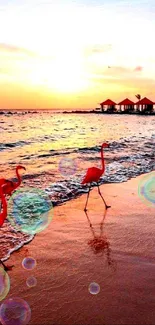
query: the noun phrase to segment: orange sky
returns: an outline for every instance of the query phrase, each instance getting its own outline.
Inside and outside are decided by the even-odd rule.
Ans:
[[[16,1],[5,4],[5,2],[0,0],[0,30],[4,32],[0,36],[0,109],[23,108],[94,108],[102,101],[108,98],[119,101],[127,97],[136,102],[135,94],[140,93],[142,97],[146,96],[155,101],[154,91],[155,81],[155,48],[151,37],[155,30],[155,23],[151,11],[152,0],[147,6],[146,2],[131,1],[131,3],[112,0],[108,2],[101,0],[97,2],[77,1],[73,2],[67,1],[59,1],[56,5],[53,1],[41,2],[36,0],[28,1]]]

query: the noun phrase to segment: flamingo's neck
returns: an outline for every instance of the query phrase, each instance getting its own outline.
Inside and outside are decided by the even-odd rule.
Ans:
[[[6,218],[7,214],[7,204],[5,196],[1,190],[0,193],[1,201],[3,209],[3,210],[0,214],[0,227],[3,223],[5,218]]]
[[[101,154],[102,166],[102,170],[104,173],[105,167],[104,156],[103,151],[103,147],[101,147]]]
[[[16,187],[15,188],[19,186],[20,186],[21,182],[21,176],[19,174],[18,169],[16,169],[16,173],[18,181],[14,184],[17,184],[15,185]]]

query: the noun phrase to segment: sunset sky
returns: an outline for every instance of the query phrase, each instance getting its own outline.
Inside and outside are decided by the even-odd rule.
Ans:
[[[0,0],[0,108],[77,108],[96,108],[98,103],[108,98],[118,101],[128,97],[132,100],[136,100],[134,95],[138,93],[155,101],[155,48],[154,44],[155,24],[155,0],[133,0],[128,1],[106,0],[61,0],[42,0]]]

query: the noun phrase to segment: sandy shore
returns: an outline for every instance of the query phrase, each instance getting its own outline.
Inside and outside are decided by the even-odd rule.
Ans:
[[[138,196],[137,192],[138,182],[144,176],[142,175],[125,183],[101,185],[101,191],[107,202],[111,207],[107,212],[103,226],[102,241],[102,253],[95,254],[91,246],[94,231],[95,236],[100,235],[100,223],[104,214],[104,206],[96,188],[91,191],[88,206],[88,216],[93,226],[91,227],[83,210],[86,198],[86,194],[54,209],[54,217],[48,228],[36,236],[34,240],[19,251],[14,253],[6,264],[14,264],[15,266],[9,274],[11,282],[11,289],[8,297],[18,296],[24,299],[29,303],[32,313],[30,325],[50,325],[54,324],[83,325],[92,324],[96,325],[127,324],[155,324],[155,217],[155,209],[145,205]],[[21,262],[25,256],[25,248],[28,248],[28,255],[36,259],[37,265],[33,271],[23,269]],[[95,295],[90,294],[88,288],[91,282],[98,282],[101,291]],[[30,288],[26,287],[26,279],[32,275],[37,279],[37,286]],[[112,264],[108,266],[108,257]],[[101,240],[97,239],[101,248]]]

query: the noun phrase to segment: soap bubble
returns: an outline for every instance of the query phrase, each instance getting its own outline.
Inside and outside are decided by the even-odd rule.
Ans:
[[[70,176],[75,174],[77,169],[77,166],[75,160],[70,158],[64,158],[60,160],[59,163],[59,169],[60,173],[64,176]]]
[[[36,260],[31,257],[25,257],[22,262],[23,269],[24,268],[28,270],[31,270],[35,268],[36,264]]]
[[[98,284],[95,282],[94,282],[90,284],[89,287],[89,292],[94,295],[98,294],[100,292],[100,288],[99,284]]]
[[[138,193],[141,199],[145,204],[150,206],[151,207],[155,207],[155,172],[151,172],[153,173],[144,176],[140,181],[138,187]]]
[[[30,287],[35,287],[37,284],[37,280],[34,276],[30,276],[26,281],[27,286]]]
[[[0,307],[0,320],[2,324],[3,325],[24,325],[28,324],[31,318],[31,310],[27,302],[20,298],[16,297],[14,298],[10,298],[4,301]]]
[[[7,295],[10,289],[10,279],[7,273],[4,269],[0,267],[0,301],[2,301]]]
[[[34,188],[25,187],[18,190],[13,193],[9,200],[8,205],[8,219],[13,227],[18,231],[20,231],[24,233],[33,235],[42,231],[49,225],[52,219],[53,215],[53,206],[51,201],[48,195],[42,190]]]

